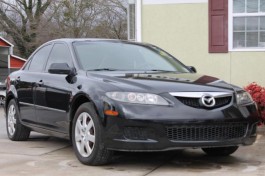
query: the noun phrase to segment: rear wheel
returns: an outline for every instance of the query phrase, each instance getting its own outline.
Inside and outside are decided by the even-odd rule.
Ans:
[[[81,163],[88,165],[100,165],[107,164],[111,158],[113,152],[105,148],[104,143],[101,136],[102,136],[102,131],[98,115],[96,113],[91,103],[83,103],[78,109],[76,113],[73,121],[72,136],[72,141],[74,150],[77,157]]]
[[[29,129],[21,124],[19,119],[20,117],[20,116],[17,105],[14,99],[10,101],[8,105],[6,122],[7,134],[9,138],[10,139],[14,141],[23,141],[27,140],[30,134],[30,129]]]
[[[235,152],[239,147],[237,146],[232,146],[230,147],[226,147],[210,148],[202,148],[202,149],[207,155],[214,156],[228,156]]]

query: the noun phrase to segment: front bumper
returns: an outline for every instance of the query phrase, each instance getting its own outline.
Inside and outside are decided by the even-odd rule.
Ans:
[[[210,126],[212,124],[206,123],[197,123],[188,124],[172,122],[141,121],[137,120],[131,120],[115,119],[115,117],[110,118],[108,123],[116,125],[107,125],[105,133],[106,134],[104,140],[106,147],[113,150],[126,151],[162,151],[186,148],[216,147],[228,146],[249,145],[253,144],[256,139],[256,123],[234,122],[229,122],[236,124],[245,124],[246,126],[244,133],[239,132],[235,138],[229,138],[229,131],[222,135],[226,136],[222,139],[220,135],[224,132],[220,128],[216,130],[212,129],[213,133],[216,133],[216,131],[221,130],[220,133],[216,134],[218,139],[209,136],[207,141],[207,134],[202,134],[203,132],[199,130],[195,131],[193,127],[189,132],[188,128],[187,128],[186,135],[182,130],[182,134],[190,137],[176,140],[173,138],[171,133],[168,133],[168,127],[190,127],[198,126],[201,130],[204,127]],[[227,124],[227,122],[219,122],[212,125]],[[209,128],[207,132],[206,133],[210,132]],[[237,129],[241,129],[237,127]]]
[[[115,108],[120,112],[120,116],[116,117],[105,117],[103,135],[104,143],[108,149],[122,151],[163,151],[187,148],[199,148],[250,145],[254,143],[256,139],[256,128],[258,121],[256,118],[257,111],[254,103],[243,107],[233,106],[223,109],[209,111],[196,109],[188,111],[187,109],[182,109],[182,113],[180,117],[178,112],[174,119],[173,112],[179,109],[177,108],[159,107],[149,107],[148,111],[142,106],[133,105],[124,104],[126,105],[121,105],[119,109]],[[160,114],[157,116],[154,114]]]

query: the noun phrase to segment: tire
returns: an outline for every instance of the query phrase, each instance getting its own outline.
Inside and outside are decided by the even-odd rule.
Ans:
[[[0,106],[3,106],[5,102],[5,96],[1,95],[0,96]]]
[[[202,148],[202,149],[207,155],[212,156],[228,156],[235,152],[239,147],[237,146],[232,146],[230,147],[226,147],[210,148]]]
[[[100,123],[99,118],[93,107],[91,103],[85,103],[80,106],[75,114],[73,122],[72,131],[72,142],[75,153],[77,157],[80,162],[86,165],[103,165],[108,163],[112,157],[113,151],[107,150],[102,139],[102,128]]]
[[[28,139],[30,134],[30,129],[29,129],[21,124],[20,119],[20,114],[16,103],[14,99],[13,99],[9,102],[7,110],[6,123],[7,134],[9,139],[13,141],[24,141]]]

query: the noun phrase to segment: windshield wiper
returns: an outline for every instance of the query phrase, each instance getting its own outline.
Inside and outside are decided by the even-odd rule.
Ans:
[[[153,69],[151,70],[144,70],[147,72],[179,72],[177,71],[167,70],[157,69]]]
[[[118,71],[118,69],[108,68],[98,68],[96,69],[91,69],[86,71]]]
[[[95,69],[91,69],[86,71],[139,71],[137,70],[125,70],[110,68],[99,68]],[[177,71],[166,70],[158,69],[153,69],[149,70],[142,70],[140,71],[147,72],[179,72]]]

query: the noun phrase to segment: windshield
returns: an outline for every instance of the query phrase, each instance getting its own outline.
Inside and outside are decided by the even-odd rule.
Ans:
[[[114,71],[162,71],[185,72],[189,72],[188,69],[179,62],[174,58],[162,50],[154,46],[148,46],[136,44],[116,42],[105,42],[78,42],[74,43],[74,47],[78,58],[80,63],[84,70],[93,71],[99,71],[103,70]]]

